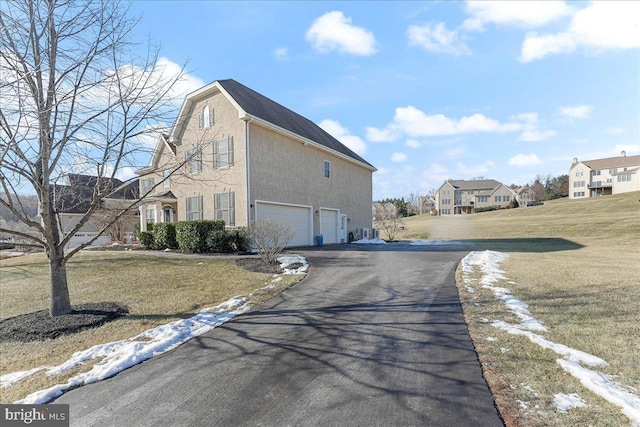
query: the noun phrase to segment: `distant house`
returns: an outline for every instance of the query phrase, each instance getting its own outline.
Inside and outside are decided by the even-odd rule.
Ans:
[[[433,214],[436,209],[436,200],[435,196],[431,195],[425,196],[419,196],[419,214]]]
[[[504,208],[509,206],[516,197],[516,192],[507,186],[495,180],[448,180],[436,191],[436,204],[439,215],[451,215],[470,214],[474,212],[474,209],[491,207]]]
[[[130,205],[139,198],[139,184],[137,179],[126,184],[117,179],[102,179],[99,186],[97,176],[78,174],[68,174],[66,184],[57,184],[53,186],[52,195],[64,232],[71,230],[86,214],[90,208],[96,187],[103,191],[109,188],[111,193],[103,199],[100,207],[72,238],[66,247],[75,247],[93,238],[107,221],[111,220],[115,214]],[[137,209],[132,209],[106,233],[99,237],[94,243],[95,245],[108,244],[114,239],[128,241],[133,240],[134,227],[138,222]]]
[[[526,207],[538,204],[539,202],[535,193],[530,187],[521,187],[515,190],[516,194],[516,199],[518,203],[519,207]]]
[[[349,233],[356,239],[371,229],[372,173],[377,169],[311,121],[232,79],[216,81],[187,95],[171,132],[160,136],[149,166],[139,171],[141,200],[141,229],[145,230],[147,223],[208,219],[224,220],[227,227],[246,226],[255,220],[270,219],[285,223],[296,231],[289,246],[308,246],[316,244],[315,236],[322,235],[325,244],[347,242]]]
[[[583,161],[574,158],[569,174],[569,198],[574,199],[594,197],[636,191],[640,191],[640,155],[632,156],[627,156],[625,151],[622,151],[620,156],[616,157],[598,159]]]

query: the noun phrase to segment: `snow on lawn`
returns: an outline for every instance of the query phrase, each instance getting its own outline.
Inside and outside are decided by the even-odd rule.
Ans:
[[[66,390],[106,379],[132,366],[173,349],[192,338],[199,336],[249,310],[251,301],[238,295],[216,306],[203,309],[193,317],[158,326],[129,339],[97,345],[85,350],[76,352],[65,362],[55,367],[43,366],[27,371],[23,371],[1,375],[1,388],[7,388],[30,375],[45,369],[48,375],[59,374],[70,370],[90,360],[100,360],[87,372],[78,374],[68,379],[67,383],[59,384],[44,390],[37,391],[14,403],[19,404],[40,404],[48,402],[63,394]],[[277,259],[288,274],[304,274],[309,265],[304,257],[282,257]],[[281,281],[281,277],[275,277],[267,288]],[[303,266],[292,269],[286,268],[293,264]]]
[[[283,270],[283,274],[306,274],[308,270],[308,263],[305,257],[299,256],[284,256],[277,258],[278,262],[280,262],[280,266]],[[290,266],[297,266],[294,268],[287,268]]]
[[[548,332],[547,328],[527,310],[528,305],[512,295],[510,289],[494,285],[500,281],[508,281],[504,271],[500,269],[500,264],[507,259],[508,255],[500,252],[490,251],[475,251],[468,254],[462,261],[463,280],[466,286],[475,282],[479,282],[483,288],[491,290],[498,299],[502,300],[510,311],[520,318],[520,323],[512,324],[499,320],[492,321],[491,325],[512,334],[525,336],[531,341],[546,349],[551,350],[564,357],[555,361],[567,372],[575,377],[587,388],[611,403],[622,408],[622,413],[629,418],[634,426],[640,426],[640,398],[625,390],[620,386],[607,378],[606,374],[581,366],[586,365],[594,367],[601,366],[609,366],[606,361],[593,355],[551,341],[539,334],[531,331]],[[577,402],[584,403],[578,396],[577,401],[570,395],[556,395],[554,402],[559,408],[570,400],[574,406],[579,406]],[[482,275],[479,281],[473,278],[472,274],[479,269]],[[516,282],[507,282],[512,284]]]
[[[560,412],[566,412],[570,409],[575,408],[585,407],[587,406],[584,400],[576,393],[568,394],[559,393],[554,395],[554,400],[553,402]]]
[[[368,244],[383,245],[387,244],[387,242],[379,238],[375,239],[363,239],[350,242],[353,244]]]

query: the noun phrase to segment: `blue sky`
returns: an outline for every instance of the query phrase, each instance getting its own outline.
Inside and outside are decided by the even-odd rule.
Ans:
[[[379,169],[374,175],[373,199],[423,194],[439,187],[445,179],[493,178],[508,184],[527,184],[537,176],[567,174],[573,157],[583,160],[616,156],[624,149],[628,155],[640,154],[640,2],[365,2],[236,2],[134,1],[131,14],[142,16],[132,39],[156,43],[166,64],[186,64],[190,73],[182,88],[185,92],[218,79],[233,78],[317,123]]]

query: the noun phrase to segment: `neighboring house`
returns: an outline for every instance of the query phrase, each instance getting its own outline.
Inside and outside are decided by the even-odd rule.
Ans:
[[[516,193],[509,187],[495,180],[448,180],[436,191],[436,204],[439,215],[450,215],[469,214],[474,212],[474,209],[493,207],[505,208],[509,206],[512,200],[516,198]]]
[[[384,218],[393,218],[397,216],[397,207],[393,204],[389,202],[385,203],[375,202],[372,206],[373,220],[381,220]]]
[[[322,235],[325,243],[347,242],[349,232],[356,239],[372,227],[371,207],[373,166],[311,121],[230,78],[217,81],[187,95],[170,134],[160,136],[149,166],[140,170],[141,216],[141,229],[145,231],[147,222],[170,222],[205,219],[221,219],[230,227],[246,226],[262,219],[274,219],[290,225],[297,231],[289,246],[307,246],[316,244],[315,236]]]
[[[574,157],[569,174],[569,198],[573,199],[595,197],[636,191],[640,191],[640,155],[632,156],[626,156],[626,152],[622,151],[620,156],[616,157],[581,161]]]
[[[436,200],[435,196],[431,195],[425,196],[419,196],[419,203],[420,205],[419,210],[419,214],[433,214],[436,209]]]
[[[116,214],[129,206],[139,198],[139,184],[137,179],[125,185],[122,181],[115,179],[103,179],[100,185],[101,191],[111,185],[111,193],[103,199],[100,207],[72,238],[66,248],[76,247],[94,237],[106,222],[113,220]],[[62,229],[66,232],[76,225],[85,215],[91,206],[93,194],[97,184],[97,177],[79,174],[67,174],[67,184],[53,186],[53,196],[62,226]],[[107,232],[100,236],[93,244],[98,245],[108,244],[115,240],[129,243],[133,240],[135,224],[139,222],[137,209],[133,209],[111,225]]]
[[[539,204],[539,202],[535,193],[530,187],[521,187],[515,190],[516,194],[516,199],[518,203],[519,207],[525,207],[534,205]]]

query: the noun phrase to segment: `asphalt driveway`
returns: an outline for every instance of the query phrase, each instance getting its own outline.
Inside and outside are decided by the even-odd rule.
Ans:
[[[464,253],[450,249],[446,252],[399,244],[376,247],[353,245],[301,252],[309,259],[311,266],[308,277],[294,287],[250,312],[170,352],[129,369],[110,379],[71,391],[53,403],[70,403],[72,425],[84,426],[175,425],[214,426],[256,425],[269,426],[467,426],[502,426],[467,331],[454,282],[455,267]]]

